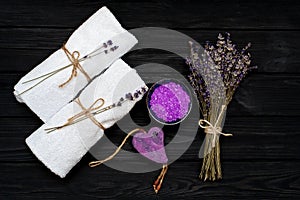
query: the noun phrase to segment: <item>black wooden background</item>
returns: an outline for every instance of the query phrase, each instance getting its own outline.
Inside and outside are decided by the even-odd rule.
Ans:
[[[299,155],[300,133],[298,129],[300,118],[299,89],[300,83],[300,22],[300,1],[279,1],[275,0],[265,1],[188,1],[169,1],[157,0],[149,1],[79,0],[61,1],[31,0],[25,1],[9,0],[1,1],[0,8],[0,55],[1,59],[0,76],[0,192],[0,199],[35,199],[39,198],[80,199],[123,199],[127,198],[138,199],[179,199],[234,198],[265,199],[291,198],[295,199],[300,197],[300,159]],[[58,48],[82,22],[105,4],[127,29],[147,26],[164,27],[181,31],[202,43],[206,40],[215,41],[219,32],[230,32],[234,41],[241,48],[250,40],[253,45],[251,51],[253,58],[253,63],[259,66],[258,70],[250,75],[240,86],[228,111],[225,129],[235,134],[233,138],[221,138],[222,158],[224,177],[222,181],[214,182],[203,182],[198,179],[201,163],[197,155],[204,136],[201,130],[190,148],[181,158],[171,165],[159,195],[155,195],[152,189],[152,182],[160,171],[142,174],[131,174],[117,171],[104,166],[92,169],[86,164],[94,158],[88,153],[65,179],[61,179],[49,171],[31,152],[23,141],[43,123],[25,105],[17,102],[12,94],[14,84],[24,75]],[[172,66],[185,75],[187,70],[182,59],[166,52],[153,50],[143,50],[130,53],[124,56],[124,60],[133,66],[149,62],[155,62]],[[120,143],[124,135],[115,125],[108,133],[116,144]],[[140,115],[135,118],[142,123],[147,117]],[[173,136],[166,136],[167,143]],[[128,142],[126,149],[133,149]]]

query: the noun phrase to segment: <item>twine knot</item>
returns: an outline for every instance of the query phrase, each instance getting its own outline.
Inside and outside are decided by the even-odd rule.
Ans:
[[[75,120],[83,116],[87,116],[93,123],[99,127],[104,130],[105,129],[103,125],[98,121],[96,119],[92,113],[92,112],[97,110],[103,106],[105,101],[104,100],[103,98],[100,98],[95,101],[90,107],[86,108],[83,106],[79,98],[78,98],[73,102],[75,102],[81,107],[82,111],[79,113],[68,119],[67,125],[71,123]],[[98,102],[99,104],[100,105],[96,106]]]
[[[77,75],[77,69],[81,71],[82,73],[86,78],[89,82],[91,79],[90,77],[87,73],[83,68],[80,63],[80,53],[77,51],[73,51],[73,53],[72,53],[66,48],[65,43],[62,47],[62,49],[65,53],[70,62],[72,63],[73,67],[72,72],[68,80],[60,85],[59,86],[60,88],[63,87],[73,79],[73,77],[76,77]]]
[[[76,120],[80,119],[81,117],[85,116],[90,119],[93,123],[102,129],[105,130],[105,128],[94,116],[92,112],[97,110],[103,106],[105,102],[103,98],[100,98],[95,101],[91,106],[87,108],[83,106],[79,98],[78,98],[73,101],[75,102],[81,107],[82,111],[72,117],[68,119],[66,123],[60,126],[45,129],[47,132],[48,133],[65,127],[73,124],[77,122]],[[97,105],[98,104],[100,105]]]
[[[221,135],[226,136],[234,136],[230,133],[224,133],[222,132],[222,128],[218,126],[217,125],[226,108],[226,106],[224,105],[222,105],[221,110],[221,112],[220,112],[216,122],[215,125],[212,125],[209,121],[204,119],[200,119],[198,123],[201,128],[203,128],[205,133],[213,135],[212,146],[213,147],[215,147],[217,136]],[[206,127],[205,125],[206,123]]]
[[[203,131],[207,134],[209,134],[213,135],[212,146],[213,147],[215,147],[216,139],[218,135],[228,136],[232,136],[232,134],[230,133],[224,133],[223,134],[222,129],[221,127],[213,126],[209,121],[202,119],[200,119],[199,122],[199,126],[205,130]],[[204,125],[207,124],[206,126]]]

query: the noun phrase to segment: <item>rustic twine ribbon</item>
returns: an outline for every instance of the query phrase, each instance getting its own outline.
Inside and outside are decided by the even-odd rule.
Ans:
[[[222,132],[222,128],[216,125],[218,124],[221,117],[222,116],[225,109],[225,107],[223,104],[221,110],[220,114],[219,114],[216,122],[215,125],[212,125],[209,121],[204,119],[200,119],[198,123],[201,128],[203,128],[205,133],[213,135],[212,146],[213,147],[215,147],[216,141],[218,135],[229,136],[233,136],[232,134],[228,133],[224,133]],[[207,124],[206,126],[204,125]]]
[[[166,174],[168,169],[168,165],[166,164],[164,164],[162,168],[161,172],[157,179],[155,181],[153,185],[153,188],[156,194],[158,193],[161,188],[165,175]]]
[[[68,119],[66,123],[61,126],[54,127],[45,129],[49,133],[58,129],[60,129],[70,125],[76,123],[76,120],[80,119],[81,117],[85,116],[90,119],[93,123],[102,129],[105,130],[105,127],[98,121],[97,121],[92,112],[97,110],[101,108],[104,104],[105,102],[103,98],[100,98],[95,101],[91,106],[87,108],[83,106],[79,98],[73,101],[75,102],[81,107],[82,111],[72,117]],[[96,104],[101,103],[98,105]]]
[[[77,69],[82,72],[82,73],[86,78],[89,82],[91,80],[90,76],[87,73],[83,68],[80,63],[80,53],[77,51],[73,51],[73,53],[72,53],[66,48],[65,43],[62,47],[62,49],[65,53],[70,62],[72,63],[73,67],[72,72],[68,80],[65,82],[59,85],[60,88],[63,87],[73,79],[73,77],[76,77],[77,75]]]
[[[34,81],[39,80],[39,81],[27,89],[19,93],[18,95],[21,95],[29,91],[46,80],[59,72],[72,66],[73,66],[72,73],[68,80],[60,85],[59,86],[60,88],[64,86],[69,82],[73,79],[72,78],[77,76],[77,69],[81,71],[89,82],[91,79],[89,75],[88,75],[80,64],[80,62],[98,55],[102,53],[106,53],[107,55],[108,50],[103,51],[99,51],[103,48],[107,48],[107,44],[105,43],[104,43],[106,46],[103,45],[99,48],[84,56],[85,57],[80,58],[80,54],[77,50],[72,53],[66,48],[65,43],[61,48],[65,53],[71,63],[65,66],[50,72],[42,75],[23,82],[21,83],[24,84]],[[116,50],[119,46],[114,46],[111,51],[112,51]]]
[[[133,134],[140,131],[141,132],[147,133],[146,132],[146,131],[142,129],[138,128],[135,129],[129,132],[125,138],[123,140],[120,146],[116,149],[114,153],[108,157],[102,160],[93,161],[89,163],[90,168],[91,167],[95,167],[102,164],[103,163],[110,160],[114,158],[115,156],[121,149],[129,137]]]
[[[95,167],[100,165],[107,161],[108,161],[114,158],[124,145],[126,141],[127,141],[130,136],[137,132],[144,132],[145,134],[147,133],[144,129],[136,128],[128,133],[127,135],[123,140],[121,144],[115,151],[115,152],[106,158],[102,160],[93,161],[89,163],[90,168],[91,167]],[[163,166],[160,174],[155,181],[153,185],[153,188],[156,194],[158,193],[161,188],[165,175],[168,169],[168,165],[166,164],[163,165]]]

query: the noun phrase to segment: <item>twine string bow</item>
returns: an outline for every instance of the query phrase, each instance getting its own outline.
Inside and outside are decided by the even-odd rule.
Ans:
[[[222,128],[219,126],[218,125],[220,119],[223,114],[225,107],[226,106],[222,105],[221,112],[219,114],[216,122],[215,125],[211,125],[213,124],[209,122],[210,121],[204,119],[200,119],[198,123],[201,128],[203,128],[205,133],[213,135],[212,146],[212,148],[214,148],[216,144],[216,140],[218,135],[229,136],[234,136],[230,133],[224,133],[222,132]],[[207,124],[206,126],[204,125]]]
[[[50,72],[31,79],[26,81],[22,82],[22,84],[25,84],[30,82],[39,80],[39,81],[27,89],[19,93],[19,95],[21,95],[29,91],[46,80],[47,79],[60,72],[72,66],[73,66],[72,72],[68,80],[58,86],[61,88],[63,87],[72,80],[72,78],[77,76],[77,69],[81,71],[86,78],[88,82],[92,80],[91,79],[90,77],[81,65],[80,62],[85,61],[83,60],[89,59],[100,54],[106,52],[104,51],[99,51],[105,46],[102,46],[99,48],[81,58],[80,59],[80,54],[77,50],[72,53],[67,49],[65,44],[60,48],[63,50],[67,57],[70,62],[70,64]],[[114,50],[118,47],[116,46],[115,45]]]
[[[63,87],[73,79],[73,77],[76,77],[77,75],[77,69],[85,76],[88,81],[92,80],[91,79],[89,75],[87,73],[83,68],[80,63],[80,53],[77,51],[73,51],[73,53],[72,53],[66,48],[65,43],[62,47],[62,49],[65,53],[70,62],[72,63],[73,67],[72,72],[68,80],[60,85],[59,86],[60,88]]]
[[[100,98],[95,101],[91,106],[87,108],[83,106],[79,98],[73,101],[75,102],[81,107],[82,111],[72,117],[68,119],[66,123],[60,126],[44,129],[48,132],[46,133],[49,133],[58,129],[60,129],[73,124],[81,120],[82,117],[86,117],[90,119],[93,123],[102,129],[105,130],[105,128],[94,116],[93,112],[98,110],[99,109],[103,106],[105,102],[103,98]],[[98,104],[100,105],[97,105]]]

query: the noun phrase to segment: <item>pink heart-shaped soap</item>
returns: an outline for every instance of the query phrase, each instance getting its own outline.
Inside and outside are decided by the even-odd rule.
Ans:
[[[139,132],[134,135],[133,138],[132,143],[134,147],[140,154],[149,159],[155,162],[165,164],[168,162],[168,158],[167,158],[164,146],[164,133],[161,128],[156,127],[152,127],[147,133],[143,132]]]

